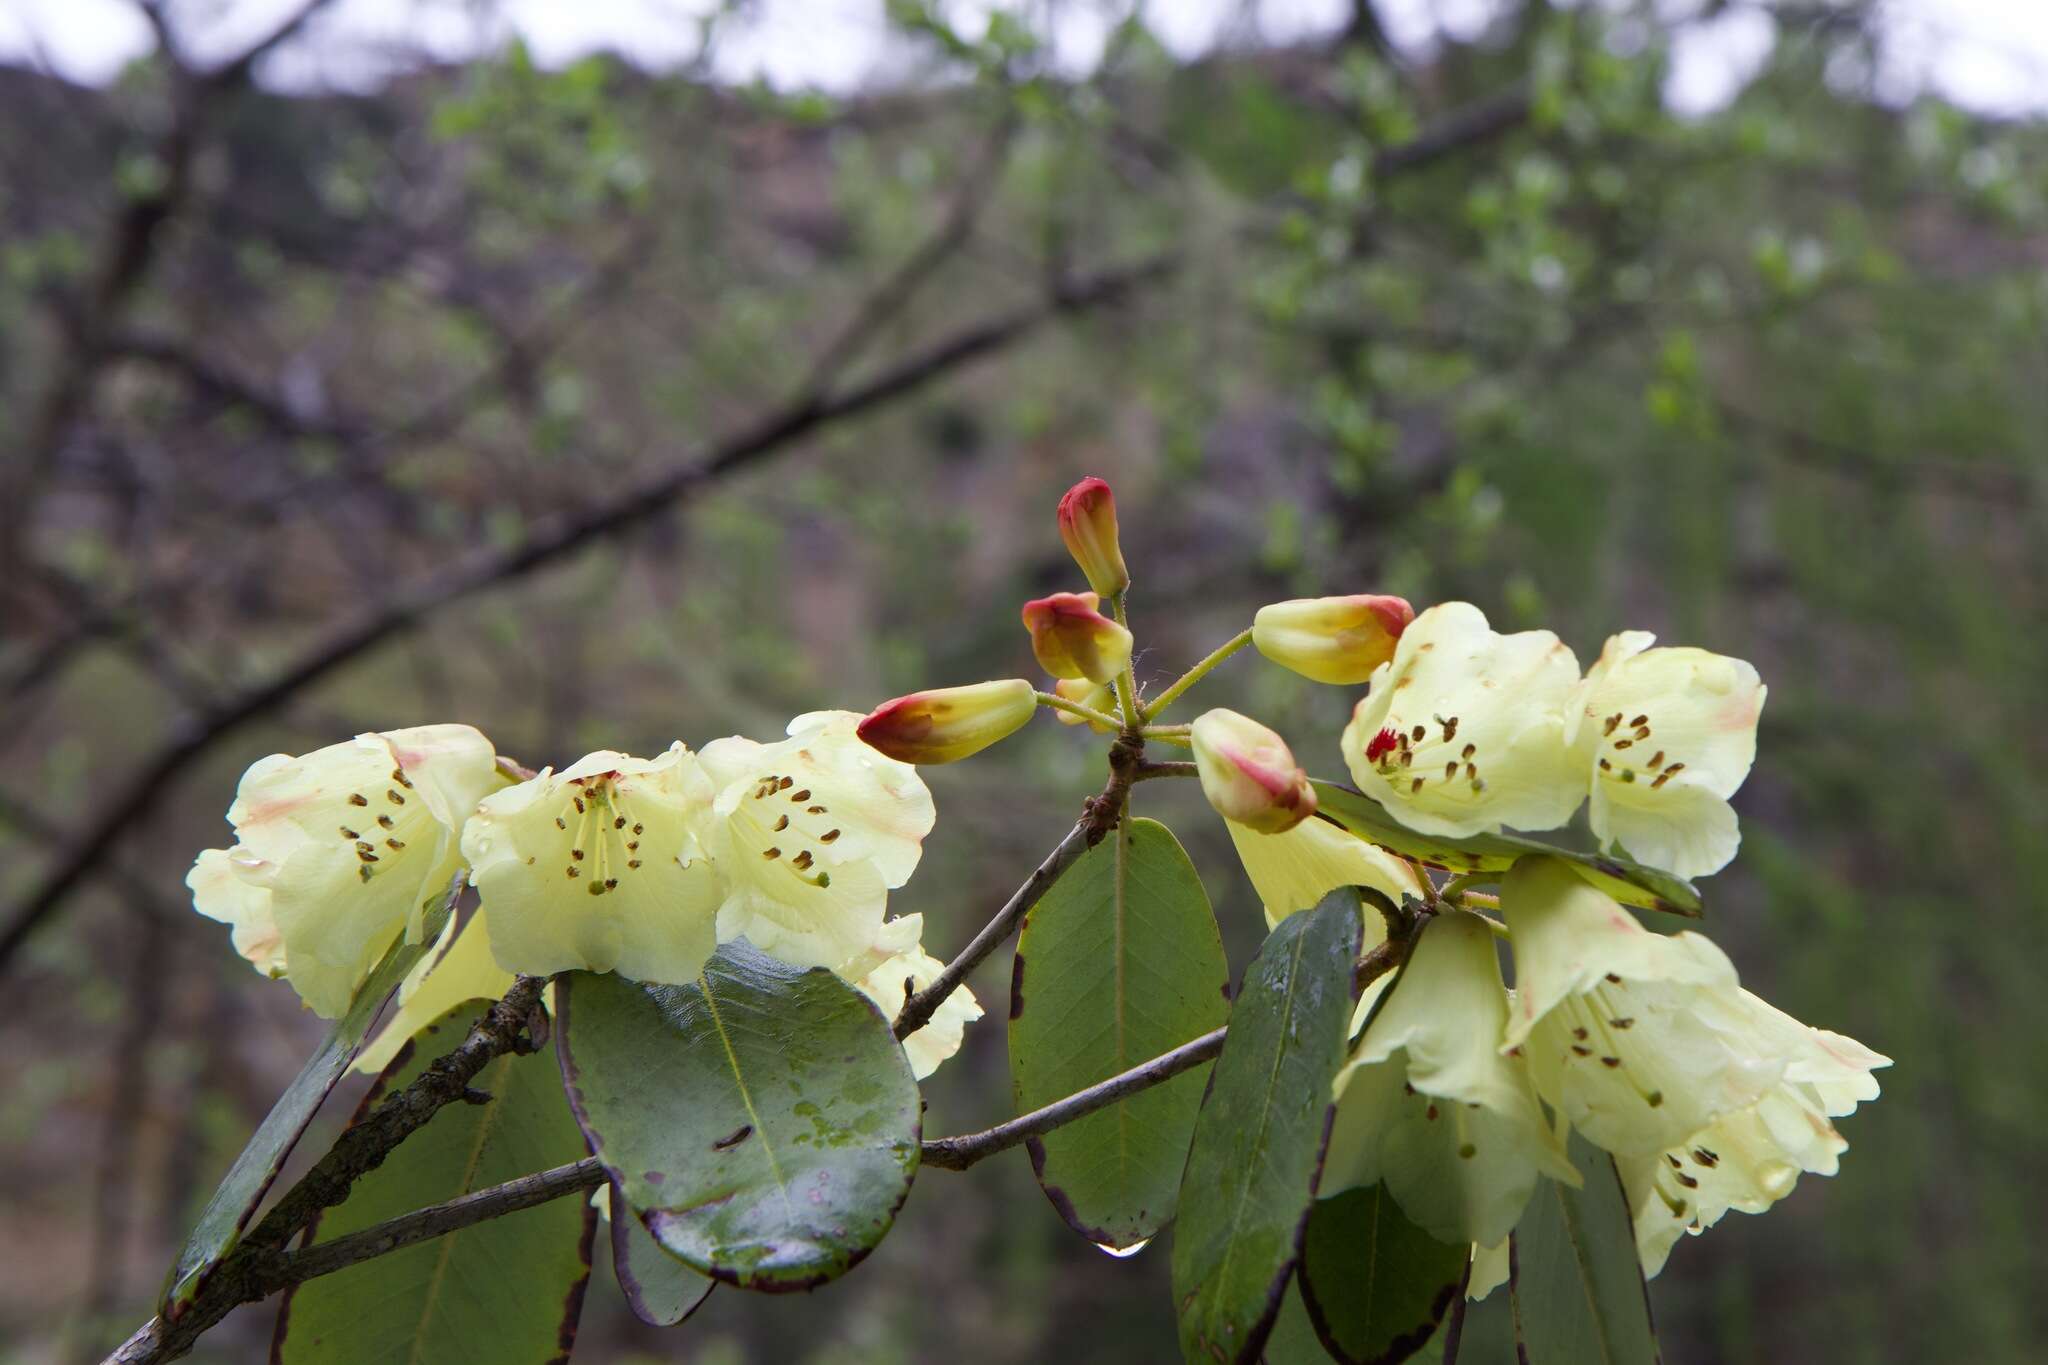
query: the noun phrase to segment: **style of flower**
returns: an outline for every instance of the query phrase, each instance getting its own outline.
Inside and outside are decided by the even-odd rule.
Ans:
[[[876,1003],[885,1019],[893,1019],[911,993],[928,987],[945,966],[921,948],[922,915],[913,914],[886,921],[870,950],[842,967],[839,973]],[[983,1016],[983,1010],[972,993],[962,984],[943,1001],[926,1024],[903,1040],[902,1045],[915,1077],[922,1081],[961,1049],[965,1026]]]
[[[1424,834],[1459,837],[1511,827],[1538,831],[1565,824],[1584,796],[1585,784],[1564,742],[1564,711],[1579,673],[1571,650],[1547,630],[1497,635],[1477,607],[1454,601],[1426,609],[1402,632],[1392,658],[1376,669],[1341,738],[1343,752],[1355,783],[1405,825]]]
[[[1335,1085],[1337,1104],[1319,1194],[1383,1182],[1411,1221],[1444,1242],[1498,1243],[1515,1227],[1541,1175],[1575,1186],[1582,1181],[1544,1117],[1522,1060],[1496,1047],[1509,1011],[1490,928],[1470,912],[1452,911],[1435,916],[1423,928],[1405,967],[1392,982]]]
[[[697,756],[714,796],[693,815],[697,839],[724,884],[716,918],[719,942],[744,936],[763,951],[792,963],[838,968],[870,949],[882,927],[888,890],[904,885],[919,861],[922,840],[933,827],[936,808],[915,767],[887,757],[859,738],[859,713],[827,711],[799,716],[789,724],[789,738],[767,746],[739,736],[713,741]]]
[[[1541,1096],[1592,1142],[1618,1155],[1666,1151],[1717,1119],[1755,1104],[1785,1076],[1788,1060],[1783,1035],[1758,1013],[1724,952],[1698,933],[1653,934],[1622,907],[1554,857],[1519,859],[1502,883],[1501,904],[1513,945],[1517,990],[1502,1050],[1524,1052]]]
[[[516,974],[547,975],[566,970],[616,971],[640,981],[686,982],[695,978],[718,943],[717,916],[726,888],[698,845],[695,827],[712,802],[712,788],[695,757],[680,742],[651,760],[607,750],[594,752],[559,772],[549,771],[483,800],[468,824],[462,845],[488,917],[490,946],[499,967]]]
[[[458,844],[465,819],[479,799],[501,783],[491,742],[468,725],[436,725],[365,735],[300,756],[271,755],[246,770],[227,816],[238,838],[232,849],[203,852],[188,878],[199,912],[235,926],[236,949],[270,975],[285,974],[306,1003],[325,1018],[344,1014],[359,986],[401,933],[417,938],[427,908],[443,895],[461,863]]]
[[[1591,826],[1603,844],[1618,842],[1637,860],[1689,877],[1713,873],[1732,860],[1739,843],[1737,820],[1728,800],[1746,778],[1755,756],[1757,723],[1768,691],[1750,663],[1695,648],[1651,648],[1655,636],[1633,630],[1612,636],[1567,707],[1565,739],[1592,777]]]

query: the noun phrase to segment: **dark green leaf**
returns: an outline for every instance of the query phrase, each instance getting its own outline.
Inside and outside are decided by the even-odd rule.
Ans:
[[[903,1053],[874,1005],[830,971],[791,967],[739,941],[722,946],[693,985],[643,986],[613,975],[571,973],[557,979],[558,1043],[573,1105],[593,1149],[658,1242],[701,1272],[748,1288],[782,1290],[811,1287],[844,1273],[881,1241],[907,1193],[919,1156],[920,1096]]]
[[[281,1304],[272,1358],[281,1365],[355,1365],[371,1361],[414,1361],[453,1365],[514,1365],[565,1360],[573,1340],[589,1273],[596,1212],[581,1194],[492,1219],[295,1286]],[[473,1082],[491,1101],[448,1106],[357,1182],[345,1203],[324,1215],[312,1230],[318,1241],[330,1241],[393,1217],[582,1157],[585,1149],[551,1056],[505,1054],[490,1062]],[[472,1001],[452,1009],[406,1044],[363,1101],[357,1120],[388,1093],[404,1088],[461,1038],[485,1007]]]
[[[656,1242],[614,1185],[610,1187],[612,1202],[611,1241],[616,1279],[631,1312],[650,1326],[665,1327],[680,1323],[701,1306],[716,1284]]]
[[[1388,1365],[1411,1358],[1432,1339],[1462,1290],[1470,1257],[1470,1247],[1444,1244],[1413,1225],[1381,1184],[1317,1200],[1309,1216],[1298,1277],[1305,1307],[1331,1357],[1348,1365]]]
[[[1332,1081],[1342,1061],[1346,1028],[1354,1004],[1353,973],[1363,928],[1356,893],[1340,889],[1312,910],[1283,919],[1247,970],[1197,1123],[1185,1173],[1173,1247],[1172,1278],[1183,1356],[1191,1362],[1250,1362],[1258,1358],[1295,1264],[1329,1129]]]
[[[1303,1304],[1298,1282],[1290,1282],[1285,1292],[1282,1305],[1261,1354],[1262,1365],[1326,1365],[1332,1359],[1320,1340]]]
[[[1615,1165],[1609,1156],[1574,1133],[1568,1153],[1586,1181],[1580,1191],[1543,1179],[1511,1240],[1511,1284],[1517,1338],[1525,1365],[1655,1365],[1659,1357],[1630,1214]]]
[[[1586,880],[1623,904],[1695,917],[1702,913],[1698,891],[1686,880],[1613,854],[1588,854],[1559,848],[1519,835],[1501,833],[1452,838],[1420,834],[1400,824],[1382,806],[1353,789],[1325,781],[1315,781],[1319,813],[1371,843],[1434,867],[1455,872],[1507,870],[1517,858],[1533,853],[1549,854],[1565,860]]]
[[[1131,819],[1069,869],[1029,912],[1014,961],[1009,1031],[1011,1065],[1019,1112],[1028,1112],[1108,1078],[1219,1026],[1228,1016],[1229,965],[1202,882],[1172,832],[1155,821]],[[1172,1217],[1208,1067],[1199,1067],[1028,1143],[1040,1183],[1063,1218],[1086,1237],[1109,1248],[1130,1248],[1154,1236]]]
[[[396,942],[358,991],[350,1007],[269,1112],[216,1189],[174,1262],[163,1293],[162,1309],[167,1316],[192,1299],[213,1267],[234,1247],[307,1124],[360,1051],[383,1004],[415,964],[434,944],[452,908],[453,894],[428,909],[420,943]]]

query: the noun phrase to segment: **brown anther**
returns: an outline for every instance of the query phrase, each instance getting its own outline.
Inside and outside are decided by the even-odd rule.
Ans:
[[[789,823],[789,818],[787,814],[782,814],[772,828],[772,832],[780,832],[786,829]]]
[[[1587,1029],[1582,1026],[1572,1028],[1572,1033],[1575,1038],[1581,1041],[1585,1041],[1589,1035]]]
[[[586,806],[581,796],[576,795],[572,795],[572,801],[579,815],[586,813]]]
[[[639,840],[631,840],[626,842],[625,847],[629,852],[639,850]]]
[[[566,876],[571,879],[579,877],[579,869],[573,865],[569,865],[565,869]]]
[[[1603,771],[1611,771],[1612,767],[1611,763],[1607,758],[1603,757],[1598,760],[1598,767]]]
[[[572,848],[571,851],[572,858],[579,862],[583,861],[586,855],[584,850],[580,848]]]
[[[1478,778],[1478,776],[1475,764],[1467,762],[1465,766],[1466,777],[1476,782]]]
[[[1605,974],[1605,980],[1611,984],[1622,985],[1622,979],[1616,974],[1610,972]]]
[[[387,789],[386,797],[392,804],[401,806],[405,804],[405,798],[396,791]]]
[[[1476,753],[1476,745],[1468,742],[1463,748],[1461,752],[1461,757],[1468,760],[1472,759]]]
[[[814,861],[813,853],[807,849],[800,852],[792,861],[792,866],[800,870],[808,870]]]
[[[627,822],[624,816],[617,816],[613,823],[614,829],[623,829]]]
[[[1624,1030],[1631,1028],[1636,1020],[1632,1017],[1623,1017],[1608,1020],[1609,1024],[1614,1028]]]
[[[386,847],[395,852],[400,851],[406,846],[403,842],[389,837],[385,842]]]
[[[1682,762],[1673,762],[1664,769],[1666,775],[1673,774],[1682,771],[1686,765]]]
[[[1661,788],[1670,778],[1670,774],[1667,772],[1661,774],[1649,784],[1652,790]]]
[[[793,778],[784,776],[777,781],[777,788],[780,790],[786,790],[794,785]]]
[[[559,816],[555,818],[555,822],[559,830],[566,830],[566,823],[564,819]]]
[[[789,799],[793,803],[800,804],[811,800],[811,791],[807,788],[792,793]]]
[[[359,840],[361,836],[357,831],[351,829],[346,826],[339,826],[341,836],[346,840],[351,841]]]
[[[607,878],[603,884],[607,891],[615,889],[618,883],[616,878]]]
[[[1459,718],[1455,716],[1441,722],[1444,730],[1443,739],[1445,743],[1451,742],[1455,736],[1459,722]]]
[[[390,830],[395,827],[395,822],[389,814],[384,814],[377,817],[377,822],[383,829]]]
[[[841,834],[841,829],[835,828],[828,831],[819,838],[819,842],[828,844],[833,842],[839,838]]]
[[[368,854],[374,852],[374,845],[366,841],[357,840],[355,847],[359,854]]]
[[[1576,1055],[1582,1057],[1592,1056],[1590,1048],[1574,1044],[1570,1050]]]
[[[1419,743],[1426,737],[1426,727],[1417,723],[1412,729],[1410,733],[1410,739],[1415,743]]]
[[[627,864],[627,868],[636,870],[642,866],[641,860],[637,859],[630,859]]]
[[[1620,1067],[1622,1063],[1622,1059],[1614,1056],[1601,1056],[1601,1063],[1611,1069]]]
[[[762,856],[767,860],[773,860],[779,858],[781,854],[779,847],[771,847],[763,851]]]
[[[1425,779],[1418,777],[1412,780],[1411,787],[1411,793],[1419,793],[1423,788],[1425,784]]]
[[[1459,766],[1456,759],[1446,763],[1445,774],[1445,780],[1450,780],[1456,776]]]
[[[827,812],[827,808],[821,804],[814,804],[806,808],[808,814],[821,815]]]
[[[1631,739],[1621,739],[1614,743],[1615,750],[1624,750],[1630,748],[1635,741]]]
[[[1631,728],[1639,728],[1647,725],[1649,721],[1647,714],[1640,714],[1628,723]]]
[[[1621,713],[1617,713],[1606,720],[1603,733],[1605,735],[1611,735],[1621,722]]]
[[[1675,1174],[1675,1179],[1683,1186],[1688,1189],[1697,1189],[1699,1184],[1698,1179],[1681,1171]]]
[[[1711,1168],[1717,1165],[1719,1160],[1718,1155],[1711,1150],[1702,1147],[1694,1149],[1692,1155],[1699,1164]]]
[[[1426,1107],[1426,1118],[1430,1120],[1435,1120],[1440,1115],[1436,1104],[1432,1102]]]
[[[379,862],[378,856],[371,852],[365,852],[358,850],[359,861],[364,864]]]
[[[369,805],[367,799],[358,793],[353,793],[348,797],[349,804],[360,807]]]
[[[1661,767],[1665,756],[1664,751],[1660,749],[1649,761],[1647,766],[1653,769]]]
[[[632,831],[634,835],[638,836],[643,833],[643,826],[639,823],[635,823],[632,827]]]

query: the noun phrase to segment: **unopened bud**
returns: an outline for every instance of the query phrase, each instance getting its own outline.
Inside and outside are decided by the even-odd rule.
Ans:
[[[1088,477],[1071,487],[1059,502],[1058,519],[1060,534],[1073,558],[1083,571],[1093,591],[1104,596],[1112,596],[1127,590],[1131,580],[1121,554],[1114,498],[1108,483],[1097,477]]]
[[[965,758],[1011,735],[1030,720],[1037,706],[1036,691],[1028,680],[1011,679],[917,692],[888,701],[867,715],[856,728],[861,740],[893,759],[914,764],[943,764]]]
[[[1358,595],[1294,600],[1266,605],[1255,614],[1252,642],[1264,657],[1317,682],[1342,685],[1365,683],[1378,665],[1392,658],[1400,636],[1416,614],[1409,603],[1398,596]]]
[[[1263,834],[1286,832],[1314,814],[1318,803],[1314,790],[1283,739],[1271,729],[1234,711],[1218,708],[1206,712],[1193,723],[1190,734],[1201,787],[1211,806],[1226,818]]]
[[[1129,630],[1098,612],[1099,597],[1093,592],[1081,593],[1058,593],[1026,603],[1022,610],[1022,620],[1032,636],[1033,651],[1041,666],[1057,679],[1085,679],[1102,685],[1111,682],[1129,663],[1133,641]]]
[[[1053,692],[1062,699],[1106,713],[1113,713],[1116,705],[1113,687],[1105,684],[1095,684],[1086,679],[1060,679],[1053,684]],[[1113,727],[1064,710],[1054,710],[1055,717],[1063,725],[1089,725],[1091,729],[1099,733],[1108,733]]]

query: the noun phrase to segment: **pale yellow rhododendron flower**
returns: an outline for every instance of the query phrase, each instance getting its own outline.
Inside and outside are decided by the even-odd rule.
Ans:
[[[789,724],[789,738],[767,746],[738,736],[706,744],[698,757],[716,795],[695,817],[699,840],[725,884],[716,924],[719,942],[743,936],[763,951],[788,962],[836,969],[871,948],[881,930],[888,890],[903,885],[915,868],[935,816],[933,801],[915,767],[886,756],[858,738],[859,713],[828,711],[799,716]]]
[[[460,865],[459,838],[465,818],[483,795],[501,783],[491,742],[468,725],[434,725],[358,737],[296,758],[273,754],[246,771],[228,815],[238,838],[233,849],[203,853],[188,880],[200,912],[237,926],[238,949],[268,972],[281,965],[305,1002],[325,1018],[344,1014],[357,988],[401,933],[417,937],[427,908],[442,896]],[[223,866],[245,886],[267,892],[269,928],[261,921],[266,907],[221,876]]]
[[[1454,910],[1431,919],[1334,1086],[1338,1104],[1319,1191],[1326,1194],[1383,1181],[1410,1220],[1443,1242],[1497,1243],[1513,1229],[1542,1175],[1576,1186],[1581,1181],[1543,1115],[1521,1059],[1502,1054],[1497,1047],[1508,1008],[1490,928],[1478,916]]]
[[[1760,1213],[1792,1191],[1801,1172],[1833,1176],[1848,1145],[1829,1120],[1853,1112],[1859,1103],[1877,1098],[1880,1088],[1870,1072],[1891,1062],[1851,1038],[1805,1025],[1751,995],[1762,1028],[1778,1033],[1788,1055],[1785,1079],[1749,1108],[1725,1115],[1666,1151],[1619,1158],[1617,1162],[1633,1214],[1639,1253],[1646,1275],[1657,1275],[1681,1233],[1701,1233],[1727,1212]]]
[[[1633,630],[1612,636],[1567,708],[1566,739],[1592,777],[1591,828],[1603,844],[1619,842],[1636,860],[1688,877],[1715,873],[1732,859],[1740,842],[1737,820],[1728,800],[1747,777],[1755,756],[1757,724],[1768,692],[1750,663],[1695,648],[1651,648],[1655,636]]]
[[[1393,658],[1375,670],[1340,743],[1356,785],[1408,827],[1424,834],[1459,837],[1511,827],[1541,831],[1566,824],[1585,794],[1585,780],[1565,744],[1565,708],[1578,679],[1577,661],[1569,648],[1548,630],[1498,635],[1475,606],[1455,601],[1428,608],[1403,631]]]
[[[652,760],[602,750],[557,773],[547,770],[480,803],[462,840],[488,920],[489,939],[496,962],[507,972],[543,976],[570,969],[619,972],[636,980],[673,983],[694,980],[719,941],[715,925],[725,886],[697,845],[693,824],[709,806],[712,792],[694,756],[680,742]]]
[[[1331,891],[1342,886],[1367,886],[1379,891],[1399,906],[1404,895],[1421,900],[1426,892],[1421,872],[1412,864],[1325,820],[1312,818],[1280,834],[1261,834],[1232,821],[1224,822],[1247,875],[1262,902],[1269,930],[1289,915],[1315,906]],[[1384,923],[1377,914],[1366,914],[1364,948],[1374,947],[1385,938]]]
[[[233,948],[259,972],[274,980],[288,974],[282,940],[272,911],[270,890],[244,880],[235,870],[227,850],[211,849],[201,852],[186,879],[197,909],[207,916],[230,925]]]
[[[494,1001],[502,998],[512,987],[514,975],[500,967],[493,956],[488,927],[481,910],[459,925],[454,916],[444,931],[443,942],[407,975],[398,992],[399,1005],[356,1061],[354,1069],[370,1074],[380,1073],[409,1039],[450,1009],[467,1001]]]
[[[1540,1094],[1593,1143],[1619,1155],[1663,1151],[1725,1114],[1749,1107],[1780,1081],[1787,1065],[1785,1039],[1758,1014],[1725,953],[1698,933],[1658,936],[1557,858],[1520,859],[1502,884],[1501,901],[1513,944],[1517,986],[1512,1017],[1501,1047],[1525,1051]]]
[[[885,1019],[893,1020],[906,1001],[906,981],[912,991],[926,989],[945,966],[921,948],[922,915],[912,914],[885,922],[873,948],[842,967],[839,973],[876,1003]],[[916,1079],[924,1080],[962,1047],[965,1026],[983,1016],[984,1010],[964,984],[952,992],[924,1026],[901,1041]]]

